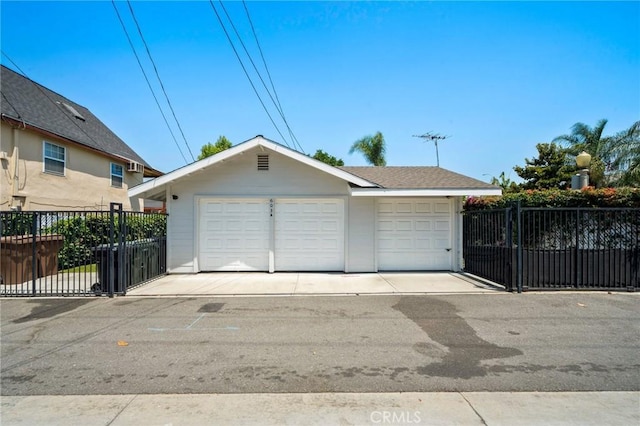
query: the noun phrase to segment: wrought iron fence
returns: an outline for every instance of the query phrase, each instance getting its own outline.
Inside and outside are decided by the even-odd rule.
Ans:
[[[508,290],[547,289],[599,289],[636,291],[640,286],[640,210],[629,208],[515,208],[465,212],[463,222],[463,247],[465,271],[504,285]]]
[[[71,211],[22,211],[0,212],[0,296],[49,296],[70,295],[77,296],[126,294],[127,289],[166,273],[166,216],[159,213],[124,212],[120,204],[112,204],[110,211],[89,212]]]

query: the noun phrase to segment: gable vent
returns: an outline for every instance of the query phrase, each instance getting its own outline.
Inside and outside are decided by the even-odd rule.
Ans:
[[[269,156],[265,154],[259,154],[257,157],[257,170],[260,171],[268,171],[269,169]]]

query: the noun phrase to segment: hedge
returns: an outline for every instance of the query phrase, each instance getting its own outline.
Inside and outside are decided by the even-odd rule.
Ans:
[[[608,188],[596,189],[592,187],[588,187],[582,190],[562,190],[558,189],[540,190],[527,190],[516,193],[508,193],[502,196],[480,197],[469,197],[466,201],[464,207],[465,211],[505,208],[513,206],[520,200],[522,207],[547,207],[551,208],[574,207],[629,207],[640,208],[640,188]]]
[[[59,234],[64,236],[64,244],[58,255],[59,269],[66,269],[90,263],[93,256],[92,248],[100,245],[109,243],[110,224],[108,215],[89,215],[60,220],[42,232],[44,234]],[[166,236],[166,215],[128,216],[126,220],[126,229],[125,233],[127,241]],[[118,239],[117,215],[113,218],[116,223],[114,227],[115,238]]]

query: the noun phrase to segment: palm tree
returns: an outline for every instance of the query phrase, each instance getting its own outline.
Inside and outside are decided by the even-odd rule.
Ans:
[[[614,183],[617,186],[627,185],[632,186],[640,186],[640,121],[636,121],[629,129],[620,132],[613,137],[613,145],[612,150],[614,158],[612,165],[613,169],[618,171],[617,178]]]
[[[613,137],[603,137],[603,132],[608,120],[606,119],[600,119],[593,128],[583,123],[579,122],[573,125],[571,134],[558,136],[552,141],[568,145],[568,153],[573,157],[577,156],[580,152],[585,151],[592,156],[590,171],[591,180],[596,186],[600,186],[605,183],[605,169],[610,170],[612,162],[612,153]]]
[[[563,135],[555,138],[554,142],[566,142],[569,146],[568,153],[574,156],[584,150],[593,156],[590,171],[592,181],[598,186],[609,184],[617,186],[624,185],[640,186],[640,121],[633,123],[631,127],[612,136],[603,136],[604,127],[608,124],[606,119],[600,119],[593,128],[583,123],[574,124],[571,135]]]
[[[363,154],[367,162],[375,166],[386,166],[386,161],[384,157],[385,151],[385,141],[381,132],[376,132],[376,134],[372,136],[366,136],[354,142],[349,151],[349,154],[358,151]]]

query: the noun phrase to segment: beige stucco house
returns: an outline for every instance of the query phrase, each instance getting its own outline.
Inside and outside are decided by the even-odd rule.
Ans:
[[[0,80],[1,102],[0,165],[0,210],[107,210],[111,202],[122,203],[125,210],[142,211],[144,207],[142,198],[130,199],[127,192],[129,188],[142,183],[144,177],[157,177],[163,174],[154,169],[87,109],[2,65]]]

